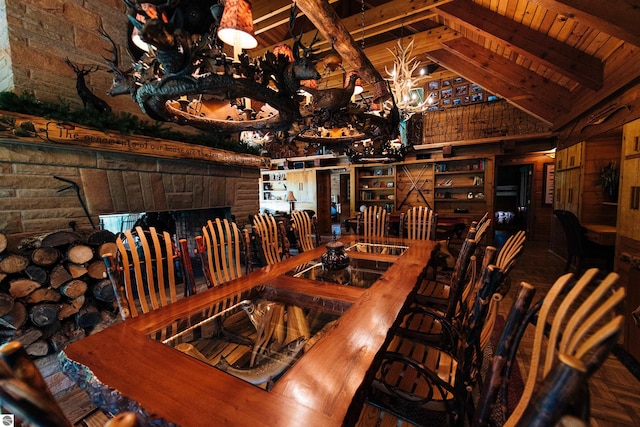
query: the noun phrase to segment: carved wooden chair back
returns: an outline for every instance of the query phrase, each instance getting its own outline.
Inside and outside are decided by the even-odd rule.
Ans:
[[[388,233],[388,215],[386,210],[381,206],[368,206],[361,215],[361,219],[358,222],[358,229],[357,233],[365,236],[366,237],[385,237]]]
[[[248,273],[251,269],[251,261],[248,249],[249,238],[246,230],[240,231],[236,223],[225,218],[215,218],[202,227],[202,236],[197,236],[196,241],[199,255],[201,259],[205,278],[209,287],[213,287],[237,278],[243,275],[243,260],[245,264],[244,268]]]
[[[133,231],[129,229],[116,239],[117,253],[114,260],[113,254],[106,254],[102,257],[107,267],[108,274],[117,291],[117,296],[122,318],[134,317],[174,302],[178,299],[176,288],[176,280],[178,276],[184,277],[179,260],[180,253],[176,247],[168,232],[158,233],[154,227],[144,230],[139,226]]]
[[[284,232],[284,225],[277,222],[273,216],[265,214],[258,214],[253,216],[253,229],[259,248],[259,253],[262,259],[263,264],[267,265],[271,265],[280,261],[285,257],[289,257],[288,240]]]
[[[319,236],[317,232],[316,220],[309,215],[308,212],[301,210],[294,210],[292,213],[292,218],[294,230],[298,244],[298,248],[300,252],[310,251],[319,245]]]
[[[407,229],[407,239],[426,240],[435,240],[435,234],[437,226],[437,215],[431,208],[424,206],[416,206],[409,209],[406,213],[402,215],[400,229],[403,230]]]
[[[565,414],[571,401],[582,406],[575,413],[588,419],[588,392],[587,381],[590,375],[600,367],[616,343],[622,327],[623,317],[620,313],[625,295],[624,288],[613,289],[619,275],[610,272],[601,282],[597,277],[598,269],[589,269],[576,282],[572,281],[573,274],[565,274],[557,280],[544,298],[530,310],[524,318],[525,326],[535,318],[534,340],[528,374],[522,395],[517,405],[505,421],[504,426],[553,425]],[[502,363],[506,366],[496,365],[484,391],[476,425],[486,425],[490,403],[497,392],[496,385],[509,376],[508,363]],[[513,360],[525,328],[505,327],[493,361],[506,358]],[[564,381],[560,388],[569,393],[557,395],[550,387],[534,398],[534,391],[546,380],[548,386],[556,381]],[[557,372],[564,375],[564,380],[558,380]],[[515,304],[513,310],[524,310]],[[507,327],[513,321],[507,320]],[[542,401],[546,407],[539,407]],[[550,374],[555,366],[556,372]],[[580,398],[580,393],[587,393]],[[545,422],[542,417],[549,417]]]

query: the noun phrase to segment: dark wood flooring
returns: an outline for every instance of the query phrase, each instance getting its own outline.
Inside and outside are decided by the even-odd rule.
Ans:
[[[591,399],[591,426],[597,427],[640,426],[640,382],[613,354],[590,381]],[[526,280],[537,288],[536,298],[542,297],[558,277],[564,274],[564,260],[549,251],[548,244],[541,242],[527,242],[523,255],[515,269],[511,272],[510,279],[512,284],[511,289],[501,305],[501,310],[505,316],[509,308],[512,296],[516,291],[517,286],[512,286]],[[55,393],[64,411],[75,425],[95,427],[101,426],[106,417],[90,403],[84,392],[65,382],[64,375],[56,371],[54,360],[47,369],[51,370],[47,375],[56,389]],[[527,362],[532,346],[532,338],[526,335],[520,347],[518,359],[524,377],[526,374]],[[328,242],[329,238],[322,240]]]

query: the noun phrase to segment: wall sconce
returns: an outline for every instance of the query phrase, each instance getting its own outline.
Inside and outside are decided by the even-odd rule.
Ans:
[[[220,40],[229,45],[243,49],[252,49],[258,46],[254,35],[254,31],[251,4],[248,0],[226,0],[223,12],[217,34]]]

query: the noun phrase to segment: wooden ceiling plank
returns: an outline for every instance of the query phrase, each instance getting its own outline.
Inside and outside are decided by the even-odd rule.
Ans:
[[[487,71],[496,77],[507,82],[533,97],[550,106],[557,106],[567,113],[570,108],[570,93],[567,89],[545,79],[541,76],[487,49],[483,48],[464,38],[459,38],[442,44],[446,50]]]
[[[509,45],[513,49],[526,56],[532,55],[548,67],[577,81],[594,90],[602,88],[602,63],[596,58],[542,34],[530,28],[516,23],[512,20],[466,0],[456,0],[437,8],[442,15],[462,26],[468,26],[490,38],[496,39]]]
[[[640,3],[636,0],[625,1],[615,0],[604,1],[600,0],[528,0],[540,5],[566,18],[573,19],[590,27],[596,28],[612,36],[640,46]]]
[[[448,0],[439,1],[435,0],[404,0],[388,2],[382,5],[365,11],[365,39],[371,37],[399,28],[403,25],[407,25],[436,17],[434,6],[452,1]],[[354,39],[360,40],[362,31],[362,14],[356,14],[341,20],[343,24]],[[330,41],[323,40],[316,43],[316,47],[319,52],[330,49]],[[302,42],[307,42],[314,38],[315,31],[311,31],[303,35]],[[261,56],[266,50],[273,50],[274,46],[269,46],[255,51]],[[280,44],[293,45],[293,39],[283,40]],[[286,24],[289,18],[281,18],[280,24]],[[263,31],[259,26],[255,33]]]
[[[620,42],[620,45],[605,63],[604,74],[603,88],[595,93],[583,87],[579,87],[572,92],[572,109],[567,113],[559,115],[554,122],[553,129],[557,131],[582,115],[604,103],[618,92],[624,90],[640,80],[640,68],[630,65],[640,63],[640,48],[628,43],[624,44]]]
[[[521,90],[497,78],[487,71],[461,58],[451,54],[444,49],[440,49],[426,53],[429,58],[440,65],[447,68],[466,79],[479,85],[492,93],[504,98],[517,107],[548,124],[552,124],[556,113],[548,106]]]

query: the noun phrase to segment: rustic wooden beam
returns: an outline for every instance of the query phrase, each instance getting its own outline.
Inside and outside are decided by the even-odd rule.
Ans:
[[[389,94],[386,83],[381,75],[364,53],[345,27],[335,12],[325,0],[298,0],[297,5],[306,15],[313,24],[327,40],[333,41],[334,47],[344,60],[353,65],[360,75],[362,79],[366,81],[374,87],[374,98],[380,98],[387,97]]]
[[[437,8],[440,14],[444,17],[459,25],[469,28],[496,42],[507,46],[516,52],[526,57],[534,57],[541,63],[559,73],[594,90],[599,90],[602,86],[603,65],[599,59],[514,21],[489,9],[467,0],[456,0]]]
[[[449,52],[461,58],[490,73],[497,78],[503,80],[521,91],[530,95],[559,113],[569,111],[571,104],[571,95],[568,89],[546,79],[542,76],[495,53],[465,38],[459,38],[441,44]],[[504,96],[512,95],[505,92]]]
[[[612,36],[640,46],[640,3],[636,0],[623,1],[617,0],[610,0],[606,2],[599,0],[528,0],[568,19],[572,19],[587,26],[598,29]]]
[[[592,110],[596,110],[604,105],[613,97],[626,90],[632,92],[636,96],[630,88],[637,87],[640,81],[640,67],[630,65],[640,63],[640,48],[630,44],[623,44],[611,55],[605,64],[604,75],[603,88],[595,93],[587,88],[581,87],[572,92],[572,107],[570,111],[555,118],[552,130],[557,131],[568,125],[572,125],[573,121],[579,118]]]
[[[481,86],[491,92],[502,97],[515,106],[548,124],[552,124],[555,114],[547,105],[541,102],[531,95],[512,85],[497,78],[489,72],[478,67],[474,64],[450,53],[445,48],[427,53],[427,56],[435,62],[453,71],[463,77]]]

